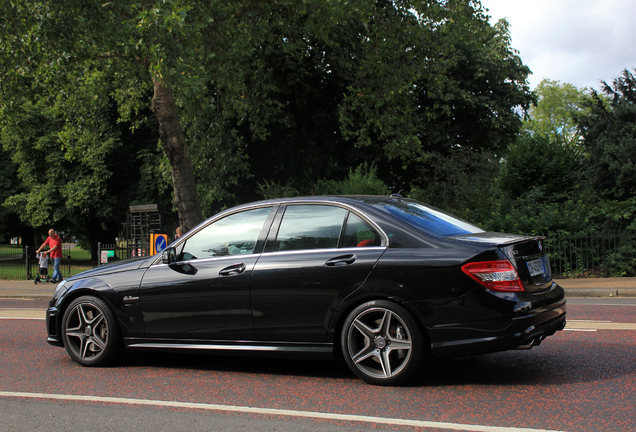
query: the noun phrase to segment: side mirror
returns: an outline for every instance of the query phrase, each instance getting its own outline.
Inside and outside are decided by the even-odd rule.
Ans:
[[[177,261],[175,248],[171,247],[167,248],[162,251],[162,262],[163,264],[172,265],[176,263]]]

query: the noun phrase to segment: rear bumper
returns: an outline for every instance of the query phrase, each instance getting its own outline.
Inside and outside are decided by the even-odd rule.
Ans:
[[[433,356],[448,357],[468,356],[514,349],[529,349],[540,344],[547,337],[564,328],[566,323],[566,301],[564,299],[549,306],[545,306],[526,315],[509,318],[501,318],[494,320],[455,324],[431,327],[427,329],[432,342],[431,347]]]

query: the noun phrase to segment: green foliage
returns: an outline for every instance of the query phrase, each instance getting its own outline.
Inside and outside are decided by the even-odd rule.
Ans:
[[[588,115],[590,111],[589,107],[590,97],[585,89],[580,89],[570,84],[552,80],[544,79],[539,84],[535,90],[537,97],[537,103],[529,109],[528,119],[524,121],[524,130],[547,137],[551,143],[559,143],[566,146],[573,147],[581,144],[581,132],[574,117]]]
[[[258,191],[261,196],[266,199],[298,196],[301,195],[387,195],[390,193],[389,189],[383,181],[378,178],[377,173],[377,167],[363,163],[354,170],[350,170],[348,176],[342,180],[329,180],[323,179],[319,180],[314,184],[309,184],[304,188],[298,189],[291,183],[283,184],[266,180],[262,183],[258,183]]]
[[[208,215],[225,206],[263,196],[284,196],[297,193],[388,194],[390,190],[411,189],[440,206],[475,220],[485,220],[509,204],[497,186],[498,159],[522,126],[518,109],[527,108],[534,98],[527,86],[528,69],[510,45],[510,33],[505,20],[491,26],[478,0],[439,1],[309,0],[194,2],[188,0],[93,2],[74,0],[14,0],[0,4],[0,17],[6,25],[0,40],[0,108],[3,145],[17,168],[16,182],[7,188],[6,207],[36,227],[53,224],[86,231],[94,227],[111,232],[121,222],[129,204],[155,202],[161,204],[184,203],[178,192],[195,191],[203,213]],[[189,167],[197,183],[188,187],[178,183]],[[180,167],[173,150],[192,157]],[[194,199],[183,206],[197,206]]]
[[[620,77],[614,80],[612,86],[604,83],[603,91],[605,96],[598,94],[595,90],[591,94],[591,100],[586,104],[590,115],[579,115],[575,117],[582,131],[585,142],[585,147],[590,156],[590,168],[589,173],[596,190],[603,191],[607,198],[620,201],[632,198],[636,193],[636,76],[626,69]]]
[[[359,64],[340,110],[342,128],[345,138],[354,139],[359,146],[381,145],[388,159],[397,158],[406,166],[423,160],[424,153],[432,151],[445,152],[457,145],[482,149],[504,148],[522,125],[516,107],[527,107],[532,100],[526,81],[529,71],[511,47],[507,23],[503,21],[491,27],[480,4],[472,1],[435,2],[413,1],[409,2],[386,2],[384,8],[376,12],[373,25],[368,27],[360,46]]]
[[[588,211],[590,221],[589,228],[599,230],[636,230],[636,196],[623,201],[611,200],[604,199],[597,197],[591,197],[588,200],[590,203]]]
[[[489,215],[495,211],[501,195],[497,188],[496,181],[499,165],[499,159],[494,152],[482,152],[467,148],[459,147],[452,150],[447,154],[433,153],[428,154],[426,162],[421,169],[419,180],[409,193],[410,197],[425,202],[476,223],[487,220]]]
[[[263,184],[259,183],[258,186],[258,193],[265,199],[270,199],[292,197],[301,195],[297,189],[292,186],[292,184],[288,184],[282,185],[278,183],[265,180]]]
[[[632,277],[636,276],[636,247],[634,247],[634,239],[632,235],[631,240],[620,245],[615,251],[611,253],[606,264],[607,268],[609,268],[609,277]]]
[[[377,168],[373,165],[369,166],[366,162],[354,170],[350,170],[348,177],[342,181],[328,180],[319,180],[315,186],[315,193],[318,195],[389,195],[389,188],[377,176]]]
[[[589,209],[584,201],[572,200],[559,203],[546,202],[545,197],[540,194],[529,193],[524,198],[515,200],[503,199],[498,202],[495,210],[486,219],[481,222],[481,226],[488,231],[514,233],[532,235],[546,235],[551,232],[579,232],[582,227],[590,226],[589,215]]]
[[[579,185],[583,175],[584,159],[582,148],[565,144],[557,139],[551,139],[549,135],[544,135],[537,133],[524,132],[520,134],[514,143],[509,146],[504,158],[499,179],[501,189],[513,199],[520,198],[529,193],[542,196],[550,202],[567,200]]]
[[[112,86],[107,74],[92,70],[76,80],[73,92],[56,95],[55,99],[41,99],[42,89],[33,78],[31,88],[22,88],[19,93],[3,93],[0,102],[0,138],[4,149],[18,169],[12,179],[14,193],[4,197],[3,208],[18,216],[21,223],[45,231],[51,227],[79,237],[88,237],[93,245],[105,237],[115,238],[121,228],[120,221],[127,210],[128,204],[136,199],[155,202],[161,183],[154,178],[141,179],[140,174],[145,162],[153,163],[152,158],[138,158],[138,154],[149,156],[157,139],[140,121],[136,132],[132,132],[127,124],[117,119],[115,103],[109,96]]]

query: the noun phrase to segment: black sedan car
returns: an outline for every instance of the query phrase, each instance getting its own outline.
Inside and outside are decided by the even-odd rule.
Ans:
[[[488,232],[433,207],[402,197],[357,196],[296,198],[262,201],[229,209],[200,224],[156,256],[99,267],[69,278],[58,285],[47,312],[48,343],[64,347],[73,360],[85,366],[103,366],[117,361],[126,349],[175,350],[186,352],[230,352],[234,354],[342,357],[355,374],[368,383],[386,385],[403,383],[422,370],[429,357],[464,356],[514,349],[529,349],[565,326],[566,307],[563,288],[554,283],[542,238]]]

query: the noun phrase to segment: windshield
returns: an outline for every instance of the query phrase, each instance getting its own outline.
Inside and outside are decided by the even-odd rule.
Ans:
[[[382,207],[387,212],[410,225],[434,236],[443,237],[481,233],[485,231],[478,227],[433,207],[414,201],[394,200],[396,201],[386,201],[377,203],[377,205]]]

